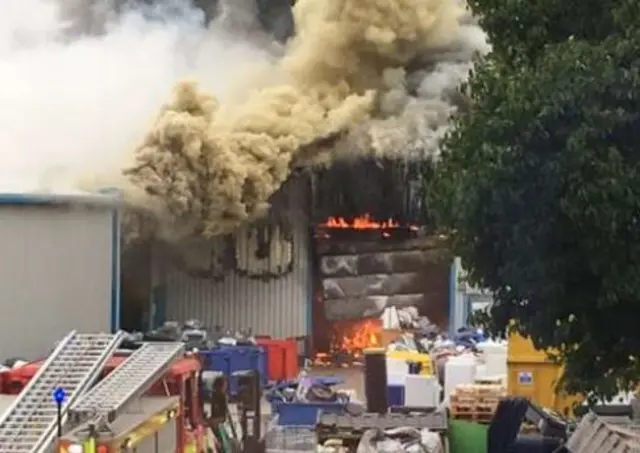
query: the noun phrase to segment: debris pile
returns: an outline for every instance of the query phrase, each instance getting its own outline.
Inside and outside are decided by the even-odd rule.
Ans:
[[[445,453],[442,441],[439,435],[427,429],[419,429],[408,427],[403,427],[383,431],[373,429],[365,431],[357,448],[357,453]]]
[[[385,309],[381,317],[382,324],[384,329],[419,330],[426,332],[430,331],[437,332],[438,328],[425,316],[421,316],[417,307],[413,306],[398,308],[392,306]]]
[[[187,344],[187,349],[208,350],[220,346],[256,346],[256,341],[250,328],[236,330],[230,329],[226,329],[218,325],[212,329],[208,329],[202,322],[196,319],[192,319],[182,323],[175,321],[167,321],[161,326],[145,333],[137,332],[130,333],[125,344],[131,347],[135,347],[136,343],[143,341],[181,341]]]

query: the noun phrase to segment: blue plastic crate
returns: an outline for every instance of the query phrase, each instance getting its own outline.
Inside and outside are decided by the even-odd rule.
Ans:
[[[405,387],[402,385],[388,385],[387,389],[388,407],[395,406],[404,406],[405,394]]]
[[[238,389],[237,378],[233,377],[233,372],[251,370],[257,370],[260,374],[261,383],[266,386],[267,380],[267,356],[264,348],[255,346],[222,346],[211,350],[199,351],[204,363],[204,370],[221,372],[229,379],[229,393],[233,396],[237,395]]]
[[[277,421],[280,426],[315,426],[321,412],[341,415],[345,413],[346,403],[342,402],[327,402],[323,403],[317,402],[290,402],[274,401],[272,404],[272,412],[278,415]]]

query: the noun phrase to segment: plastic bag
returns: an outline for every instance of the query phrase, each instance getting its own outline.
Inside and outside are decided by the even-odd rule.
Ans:
[[[367,429],[362,435],[358,444],[357,448],[356,453],[378,453],[378,450],[376,448],[376,440],[380,433],[377,429]]]
[[[382,325],[383,329],[398,329],[400,326],[400,322],[397,309],[393,306],[385,308],[385,309],[381,317]]]
[[[402,443],[396,439],[386,438],[376,444],[374,448],[377,453],[406,453]]]
[[[427,453],[444,453],[444,446],[441,438],[439,434],[431,431],[427,429],[422,429],[420,433],[421,439],[421,443]]]

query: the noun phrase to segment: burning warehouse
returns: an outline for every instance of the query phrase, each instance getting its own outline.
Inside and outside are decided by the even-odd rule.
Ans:
[[[365,347],[378,345],[380,338],[380,316],[387,307],[414,307],[441,328],[447,328],[449,260],[445,239],[431,235],[423,225],[424,211],[422,200],[420,164],[389,160],[383,161],[364,160],[341,162],[314,178],[314,249],[315,263],[313,311],[313,338],[317,350],[341,354],[359,354]]]
[[[415,0],[331,2],[330,6],[310,0],[299,0],[292,10],[296,32],[278,54],[271,51],[251,33],[251,44],[264,51],[255,63],[261,74],[273,74],[273,79],[244,81],[254,83],[218,99],[193,82],[177,84],[173,100],[163,106],[124,172],[131,202],[149,209],[160,225],[154,244],[146,252],[152,262],[150,323],[198,318],[210,326],[220,325],[235,329],[252,327],[254,333],[276,336],[313,337],[313,347],[324,352],[356,352],[376,340],[377,319],[387,306],[414,307],[440,327],[446,327],[450,261],[441,240],[428,236],[422,221],[421,167],[438,156],[439,142],[449,128],[451,116],[466,102],[458,89],[470,70],[475,54],[488,51],[486,37],[460,2],[447,0],[428,5]],[[423,14],[412,13],[422,7]]]
[[[314,350],[323,354],[356,355],[364,348],[380,343],[380,316],[386,307],[414,307],[439,327],[446,328],[447,324],[450,259],[443,239],[429,235],[423,226],[419,167],[391,161],[378,162],[363,160],[337,162],[329,168],[298,173],[273,196],[270,215],[260,221],[245,225],[235,233],[208,240],[201,239],[180,243],[156,242],[153,248],[153,295],[152,323],[156,325],[166,320],[199,319],[209,326],[221,325],[233,329],[252,328],[254,333],[283,337],[308,337]]]

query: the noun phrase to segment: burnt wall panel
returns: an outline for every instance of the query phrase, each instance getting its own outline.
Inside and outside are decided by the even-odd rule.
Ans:
[[[367,274],[384,274],[412,272],[442,261],[442,252],[427,250],[399,250],[397,251],[382,251],[378,253],[364,253],[360,254],[356,251],[348,255],[328,255],[321,258],[320,271],[324,277],[343,277]]]
[[[369,317],[374,316],[380,316],[386,307],[394,306],[399,308],[413,306],[420,308],[425,304],[425,294],[406,294],[404,295],[392,295],[386,296],[380,295],[328,300],[324,300],[324,307],[326,318],[330,321],[349,320]]]
[[[316,246],[318,254],[322,256],[351,255],[360,255],[370,253],[378,254],[386,251],[395,252],[402,250],[415,251],[420,250],[426,253],[426,257],[430,258],[434,261],[440,262],[445,257],[450,260],[448,248],[448,238],[437,236],[424,236],[414,237],[398,240],[382,239],[380,232],[375,230],[362,230],[358,231],[323,229],[322,234],[328,236],[328,240],[319,240]]]
[[[313,207],[314,219],[320,222],[331,216],[348,217],[368,213],[377,218],[391,218],[401,221],[419,222],[423,216],[423,205],[424,195],[422,187],[422,174],[429,166],[423,162],[417,162],[413,160],[398,159],[365,158],[361,156],[355,161],[351,159],[333,162],[329,169],[314,172],[314,189]]]
[[[419,270],[428,265],[434,262],[435,258],[433,252],[422,250],[413,250],[407,251],[402,250],[393,252],[373,253],[363,254],[358,257],[358,266],[359,274],[388,273],[404,273]]]
[[[415,294],[422,292],[422,283],[420,274],[416,273],[402,273],[400,274],[379,274],[363,275],[355,277],[335,278],[327,278],[323,280],[323,295],[325,300],[373,295]]]
[[[222,279],[203,278],[185,273],[183,270],[169,267],[164,276],[157,276],[166,286],[166,320],[185,321],[196,317],[209,327],[220,325],[230,329],[240,329],[251,327],[255,334],[277,337],[294,337],[307,335],[309,328],[308,324],[310,301],[312,294],[312,271],[309,229],[304,217],[304,209],[308,204],[304,187],[300,184],[284,195],[291,196],[288,207],[292,210],[292,217],[298,219],[293,225],[293,265],[290,273],[274,278],[252,278],[236,270],[226,273]],[[158,273],[166,264],[159,252],[153,259]],[[254,254],[251,249],[243,252]]]
[[[422,314],[428,316],[432,322],[445,328],[447,322],[449,267],[448,253],[446,248],[432,246],[439,241],[430,238],[421,237],[408,241],[348,242],[324,241],[318,250],[320,252],[321,309],[327,321],[353,320],[382,314],[385,308],[392,306],[399,307],[416,306]]]
[[[323,276],[333,276],[338,277],[358,275],[358,256],[354,255],[339,255],[337,256],[325,256],[320,259],[320,271]]]

